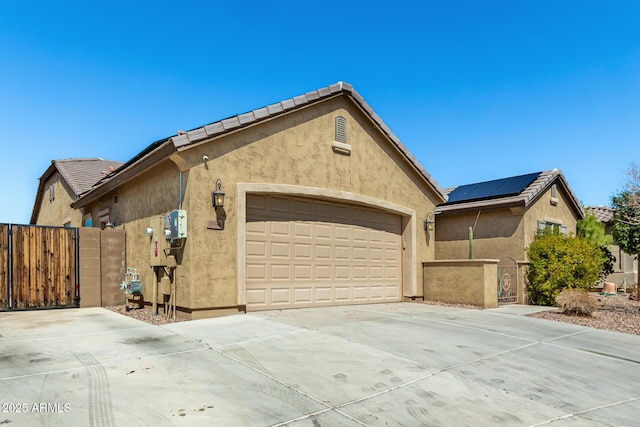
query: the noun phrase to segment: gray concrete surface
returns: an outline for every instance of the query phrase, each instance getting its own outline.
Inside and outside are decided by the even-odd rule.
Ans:
[[[275,311],[153,326],[99,308],[51,311],[0,313],[0,424],[20,426],[199,426],[448,426],[631,426],[640,424],[640,337],[591,329],[522,316],[532,310],[511,306],[490,310],[474,310],[407,303]]]

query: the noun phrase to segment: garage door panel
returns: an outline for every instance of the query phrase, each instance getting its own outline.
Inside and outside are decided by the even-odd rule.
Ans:
[[[335,300],[338,302],[343,301],[349,301],[352,299],[351,296],[351,287],[349,286],[336,286],[335,289]]]
[[[269,256],[273,258],[290,258],[290,244],[286,242],[271,242]]]
[[[294,280],[297,281],[302,281],[306,280],[307,281],[311,280],[312,276],[312,266],[310,265],[295,265],[294,268]]]
[[[335,273],[335,279],[338,280],[347,280],[351,278],[350,276],[351,268],[350,266],[346,265],[336,265],[334,269]]]
[[[332,274],[332,266],[322,265],[316,265],[315,268],[315,279],[318,280],[331,280],[333,279]]]
[[[294,257],[296,260],[303,259],[311,259],[312,255],[312,245],[309,243],[295,243],[294,246]]]
[[[400,280],[400,270],[397,268],[393,267],[389,267],[384,270],[384,276],[385,280]]]
[[[332,240],[332,228],[330,224],[324,224],[316,223],[315,226],[315,236],[316,240]]]
[[[247,289],[247,304],[255,306],[262,306],[267,307],[267,298],[266,300],[267,290],[263,288],[261,289]]]
[[[273,236],[281,236],[288,237],[291,235],[290,231],[290,227],[288,222],[281,222],[273,221],[267,224],[271,225],[268,229],[268,232]]]
[[[266,242],[262,241],[247,241],[247,256],[254,257],[266,257],[267,253],[266,248]]]
[[[333,288],[331,287],[316,287],[315,290],[315,302],[318,303],[328,303],[332,302],[333,298]]]
[[[307,303],[313,303],[312,296],[312,287],[296,287],[294,290],[294,304]]]
[[[290,272],[290,264],[271,264],[270,272],[271,274],[266,278],[268,279],[281,281],[284,280],[289,280],[292,278]]]
[[[294,230],[294,234],[295,238],[302,239],[310,239],[312,236],[312,224],[310,223],[294,222],[293,224]]]
[[[331,246],[327,245],[323,245],[317,244],[315,246],[315,256],[316,260],[330,260],[331,258]]]
[[[384,286],[380,285],[372,285],[369,287],[370,293],[370,299],[373,300],[383,300],[385,294],[384,290]]]
[[[401,278],[401,220],[399,216],[365,208],[292,197],[248,195],[246,236],[247,302],[249,310],[357,303],[395,301],[400,300]]]
[[[351,240],[350,229],[349,227],[340,225],[336,225],[334,228],[335,234],[335,240],[349,241]]]
[[[354,302],[366,302],[368,299],[368,287],[364,286],[355,286],[351,289],[353,289],[353,298]]]
[[[353,276],[354,280],[365,280],[368,278],[367,275],[368,270],[366,266],[354,266],[353,269]]]
[[[262,264],[250,263],[252,264],[247,263],[247,281],[264,281],[268,280],[267,269],[267,265],[263,263]]]
[[[335,260],[350,260],[350,247],[348,246],[335,246]]]
[[[288,288],[279,288],[271,289],[270,296],[271,301],[270,301],[272,305],[291,305],[291,289],[287,287]]]

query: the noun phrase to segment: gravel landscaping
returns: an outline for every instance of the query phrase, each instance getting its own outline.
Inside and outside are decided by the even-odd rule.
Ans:
[[[104,307],[107,309],[123,315],[155,325],[162,325],[171,323],[185,321],[182,319],[176,318],[176,320],[169,318],[162,312],[162,308],[160,306],[158,314],[154,316],[152,313],[151,307],[139,308],[133,308],[127,311],[125,305],[120,305],[116,306],[110,306]]]
[[[636,335],[640,335],[640,302],[629,299],[630,294],[622,294],[607,296],[594,293],[589,296],[598,302],[598,307],[592,316],[580,316],[566,315],[561,313],[557,310],[553,311],[545,311],[528,315],[533,317],[580,325],[598,329],[602,329]]]

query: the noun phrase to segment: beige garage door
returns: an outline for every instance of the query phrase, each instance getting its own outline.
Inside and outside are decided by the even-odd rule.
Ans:
[[[260,195],[247,195],[246,253],[247,287],[247,310],[256,310],[397,301],[401,299],[402,256],[401,245],[401,216],[365,208],[304,198]]]

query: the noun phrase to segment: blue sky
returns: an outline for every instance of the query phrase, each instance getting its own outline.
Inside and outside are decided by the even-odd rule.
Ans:
[[[31,2],[0,2],[0,125],[4,158],[0,171],[0,222],[28,223],[33,206],[38,180],[54,158],[93,157],[125,161],[158,139],[307,92],[340,81],[350,82],[443,188],[556,168],[561,169],[578,198],[586,205],[609,204],[611,195],[621,188],[628,163],[638,160],[640,136],[640,1],[444,1],[374,2],[369,1],[275,2],[158,1],[150,2]]]

